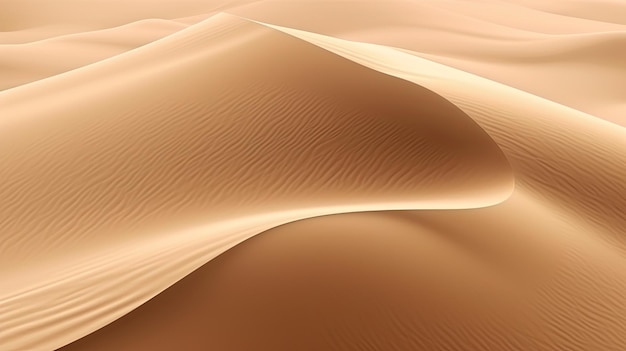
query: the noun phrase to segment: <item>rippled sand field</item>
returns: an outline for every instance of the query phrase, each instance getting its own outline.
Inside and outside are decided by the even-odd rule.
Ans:
[[[252,1],[198,0],[0,0],[0,351],[76,350],[357,351],[485,350],[626,351],[626,0],[562,0]]]

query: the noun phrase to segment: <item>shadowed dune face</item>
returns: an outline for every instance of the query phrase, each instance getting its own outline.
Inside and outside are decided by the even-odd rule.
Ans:
[[[409,213],[365,213],[316,218],[290,224],[270,230],[226,252],[120,320],[60,350],[170,350],[176,348],[191,350],[217,349],[226,351],[235,350],[427,350],[447,345],[452,350],[471,350],[480,345],[494,347],[502,344],[501,336],[488,329],[489,338],[478,337],[472,330],[480,329],[477,323],[485,323],[497,313],[519,315],[510,311],[512,305],[504,304],[516,290],[502,283],[507,280],[464,248],[450,241],[447,235],[413,223]],[[445,333],[445,328],[452,330],[468,330],[466,335],[456,332]]]
[[[617,292],[624,288],[624,273],[608,270],[605,266],[621,262],[607,250],[602,260],[588,259],[600,253],[593,245],[584,247],[572,242],[575,227],[554,219],[527,197],[517,196],[505,205],[473,210],[384,212],[336,215],[294,222],[258,235],[224,253],[145,304],[113,323],[65,347],[60,350],[168,350],[176,348],[191,350],[371,350],[586,350],[585,345],[615,345],[625,342],[620,332],[624,322],[624,297]],[[602,300],[605,307],[571,309],[572,298],[588,301],[591,307]],[[579,323],[587,312],[597,321],[593,328]],[[514,210],[535,216],[533,223],[510,214]],[[594,289],[605,291],[605,298],[599,298]],[[609,279],[592,281],[589,274]]]
[[[624,40],[623,1],[558,0],[409,1],[272,1],[171,0],[89,1],[0,0],[0,350],[321,350],[458,350],[621,351],[626,349],[626,160]]]

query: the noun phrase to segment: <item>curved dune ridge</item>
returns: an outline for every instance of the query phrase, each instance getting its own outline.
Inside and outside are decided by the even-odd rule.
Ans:
[[[440,350],[626,350],[626,230],[626,102],[622,44],[626,30],[617,13],[626,7],[622,1],[557,1],[550,5],[534,0],[481,1],[181,1],[132,0],[121,6],[103,0],[54,2],[6,0],[0,6],[0,110],[0,306],[0,350]]]

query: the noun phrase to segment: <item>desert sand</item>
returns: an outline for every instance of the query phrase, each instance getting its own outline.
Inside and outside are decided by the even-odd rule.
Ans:
[[[547,350],[626,350],[626,12],[626,2],[581,0],[391,1],[269,1],[173,0],[87,1],[0,0],[0,259],[0,350]]]

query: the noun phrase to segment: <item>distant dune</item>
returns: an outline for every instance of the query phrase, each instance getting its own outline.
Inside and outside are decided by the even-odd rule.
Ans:
[[[538,350],[626,350],[626,214],[626,44],[626,25],[615,13],[626,9],[626,2],[499,0],[480,1],[164,1],[134,0],[121,4],[101,0],[48,2],[0,0],[0,276],[0,350]]]

